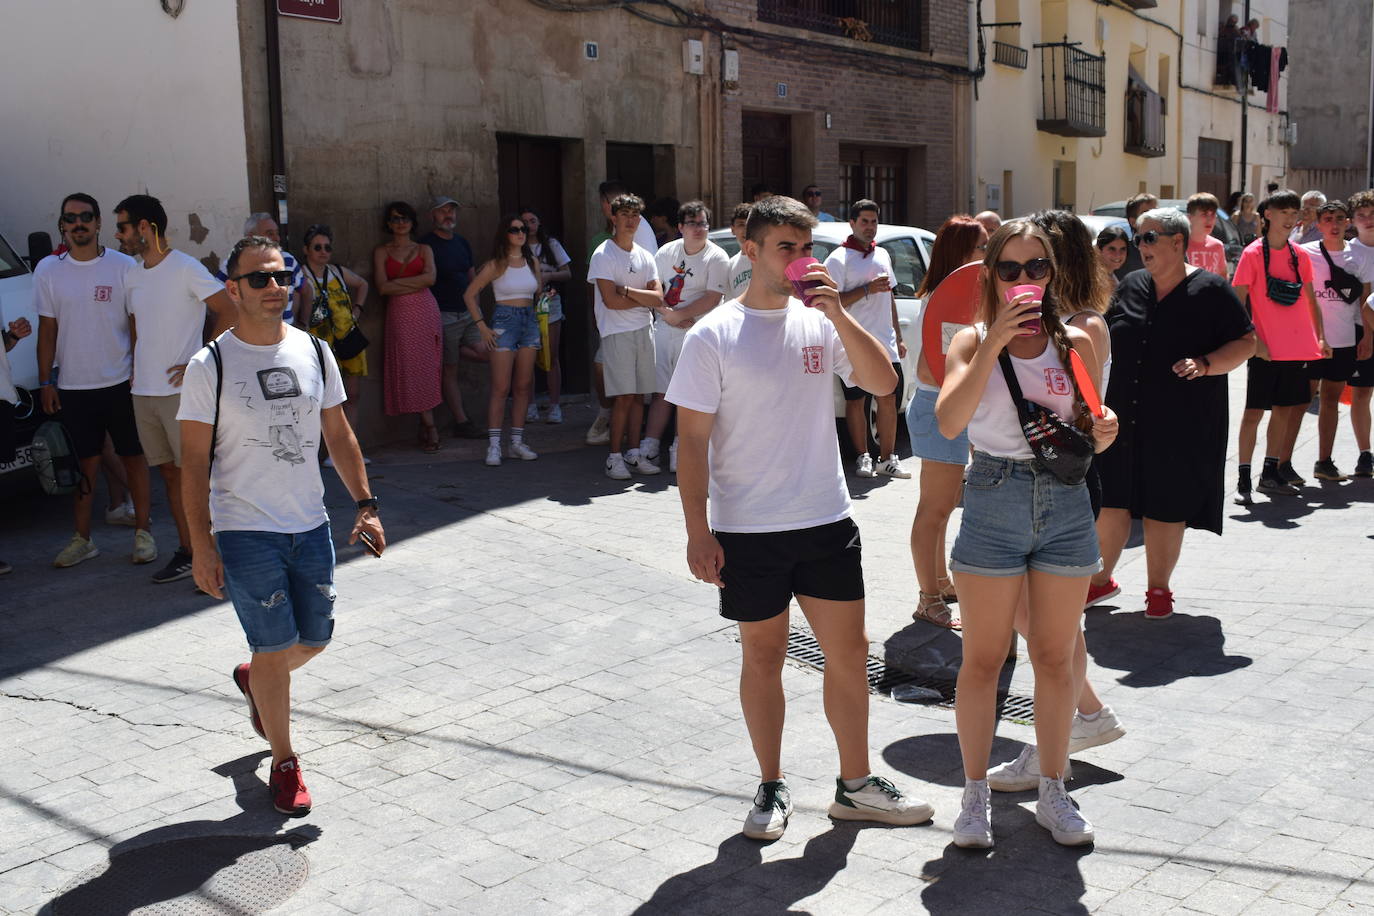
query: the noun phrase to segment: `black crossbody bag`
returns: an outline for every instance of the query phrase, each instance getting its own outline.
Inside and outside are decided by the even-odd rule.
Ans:
[[[1353,304],[1362,297],[1363,283],[1360,279],[1334,263],[1324,244],[1320,248],[1331,275],[1325,282],[1325,287],[1333,291],[1345,304]]]
[[[1042,405],[1025,399],[1009,355],[1004,348],[998,358],[1004,378],[1016,408],[1022,431],[1038,463],[1064,484],[1072,486],[1083,483],[1095,452],[1093,440],[1057,414]],[[1072,382],[1072,372],[1066,369],[1069,375],[1077,395],[1076,383]],[[1081,396],[1077,396],[1075,404],[1081,406]]]
[[[1302,283],[1282,280],[1269,275],[1270,256],[1270,246],[1266,240],[1262,245],[1263,259],[1268,297],[1277,304],[1287,306],[1294,304],[1301,295]],[[1291,242],[1287,242],[1287,247],[1295,277],[1301,278],[1296,250]]]

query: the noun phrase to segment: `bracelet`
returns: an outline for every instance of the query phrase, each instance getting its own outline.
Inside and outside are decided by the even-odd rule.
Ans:
[[[1201,356],[1196,359],[1204,365],[1204,375],[1210,375],[1210,361],[1208,357],[1204,356]]]
[[[475,323],[480,324],[485,324],[485,322],[484,318],[477,318],[476,320],[475,318]]]

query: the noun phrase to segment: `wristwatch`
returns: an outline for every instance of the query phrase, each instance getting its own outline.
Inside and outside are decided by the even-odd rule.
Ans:
[[[356,509],[360,511],[364,509],[370,508],[376,512],[379,507],[379,500],[375,497],[370,497],[356,501]]]

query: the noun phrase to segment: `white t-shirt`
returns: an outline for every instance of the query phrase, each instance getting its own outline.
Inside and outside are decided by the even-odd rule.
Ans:
[[[55,364],[61,368],[58,379],[60,389],[81,390],[107,388],[128,380],[132,372],[132,353],[126,302],[125,279],[127,272],[136,266],[134,259],[116,250],[102,247],[95,258],[79,262],[68,253],[48,256],[39,263],[34,272],[35,305],[39,316],[55,319],[58,324]]]
[[[641,289],[646,288],[650,280],[658,280],[654,256],[636,242],[628,252],[618,246],[613,239],[608,239],[599,246],[592,256],[588,270],[588,280],[594,287],[595,314],[599,333],[603,337],[651,326],[652,312],[647,308],[616,310],[607,308],[595,280],[606,279],[617,285]]]
[[[657,272],[664,290],[665,305],[672,307],[687,306],[708,292],[720,293],[723,301],[728,295],[729,256],[716,244],[708,240],[700,251],[693,255],[686,254],[684,239],[676,239],[661,248],[655,258]],[[656,335],[660,332],[680,336],[686,333],[687,328],[676,328],[656,318]]]
[[[1325,338],[1331,348],[1356,346],[1355,325],[1361,322],[1360,309],[1364,298],[1362,288],[1353,303],[1347,303],[1340,298],[1336,291],[1327,287],[1331,272],[1322,253],[1323,242],[1319,241],[1300,246],[1308,253],[1313,273],[1313,291],[1322,313]],[[1362,282],[1374,282],[1374,251],[1366,247],[1361,251],[1348,242],[1343,251],[1329,253],[1332,263],[1355,276]]]
[[[825,260],[825,266],[842,292],[856,288],[884,275],[895,285],[892,263],[888,252],[880,246],[876,246],[869,256],[849,248],[837,247]],[[864,296],[848,308],[857,323],[884,345],[892,362],[898,362],[897,339],[892,317],[892,295],[891,290]]]
[[[214,531],[238,530],[297,533],[313,530],[328,519],[323,503],[323,486],[317,457],[321,438],[320,410],[343,404],[345,397],[339,368],[328,346],[320,347],[326,376],[322,380],[320,358],[309,334],[287,325],[284,340],[272,346],[247,345],[229,331],[217,338],[224,371],[215,457],[211,471],[210,508]],[[186,369],[177,419],[213,424],[215,416],[216,366],[208,346],[193,355]]]
[[[731,259],[729,266],[729,291],[727,295],[728,299],[738,298],[748,286],[752,273],[752,263],[742,249]]]
[[[135,319],[137,336],[134,351],[133,395],[166,396],[177,394],[181,389],[170,382],[167,370],[172,366],[186,363],[201,347],[207,309],[203,302],[224,288],[199,261],[182,251],[173,250],[155,267],[148,269],[138,263],[125,274],[129,314]]]
[[[558,240],[551,238],[549,242],[549,252],[553,265],[557,268],[561,268],[569,264],[571,260],[564,248]],[[541,259],[543,245],[536,241],[530,241],[530,248],[536,259]]]
[[[665,399],[681,407],[715,415],[709,454],[709,504],[711,524],[714,530],[745,533],[797,530],[831,523],[849,517],[851,507],[842,469],[834,421],[832,373],[852,385],[852,369],[837,332],[824,314],[792,298],[784,310],[751,310],[738,301],[729,301],[705,315],[688,332]]]

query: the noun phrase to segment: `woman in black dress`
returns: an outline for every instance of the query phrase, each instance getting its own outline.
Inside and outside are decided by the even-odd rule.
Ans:
[[[1254,354],[1255,334],[1250,319],[1224,278],[1185,263],[1189,232],[1188,218],[1175,208],[1160,208],[1140,215],[1135,236],[1146,270],[1129,275],[1121,282],[1108,317],[1114,365],[1105,401],[1120,416],[1120,434],[1114,446],[1097,457],[1103,488],[1103,506],[1097,525],[1104,568],[1094,579],[1088,600],[1120,591],[1111,574],[1126,543],[1132,518],[1143,518],[1148,582],[1145,617],[1164,620],[1174,612],[1170,578],[1179,558],[1186,527],[1222,532],[1223,480],[1228,427],[1226,374]]]

